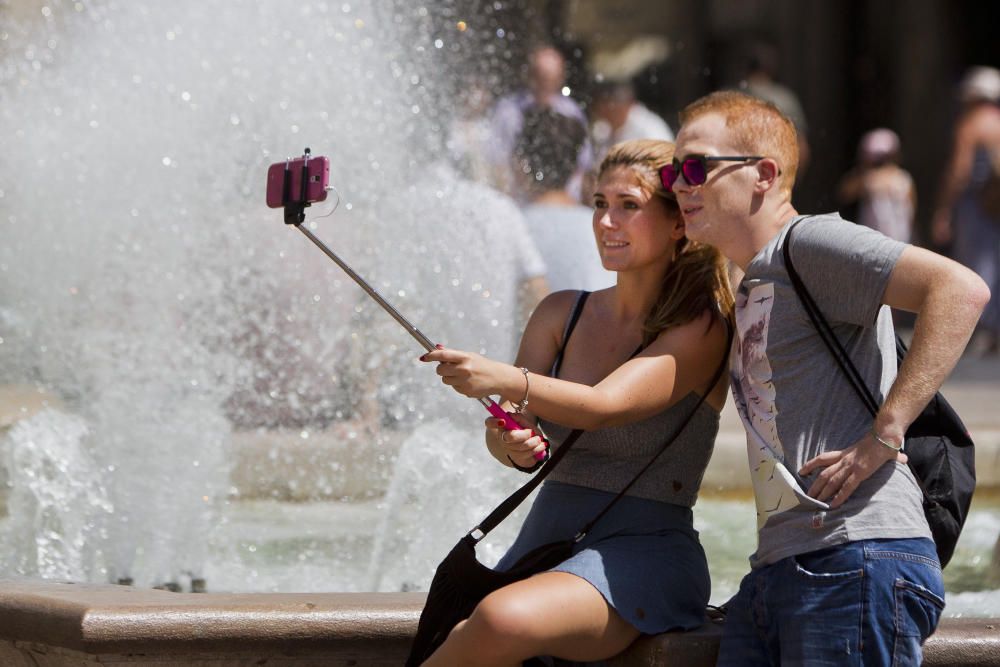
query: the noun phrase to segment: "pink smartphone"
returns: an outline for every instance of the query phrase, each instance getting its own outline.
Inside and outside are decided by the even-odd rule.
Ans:
[[[268,207],[279,208],[290,203],[319,202],[326,200],[329,181],[329,159],[324,156],[312,156],[307,154],[301,157],[273,164],[268,169],[267,177],[266,202]],[[306,183],[303,193],[303,173],[304,169]]]

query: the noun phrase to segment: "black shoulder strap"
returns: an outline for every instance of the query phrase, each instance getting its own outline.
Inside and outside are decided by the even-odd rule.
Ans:
[[[548,475],[565,455],[583,432],[580,428],[572,431],[560,445],[551,457],[530,480],[513,493],[498,506],[467,535],[474,543],[482,539],[520,505],[524,500]],[[583,290],[579,295],[568,319],[560,347],[553,364],[552,377],[557,376],[569,339],[574,330],[590,293]]]
[[[585,304],[591,293],[588,291],[581,291],[578,296],[567,322],[564,330],[561,343],[551,369],[551,377],[557,377],[562,363],[566,347],[570,337],[574,330],[582,313]]]
[[[857,369],[823,315],[795,269],[791,257],[791,246],[792,234],[796,226],[806,218],[802,218],[791,224],[785,238],[782,251],[787,272],[798,296],[811,320],[843,374],[873,417],[878,414],[878,403]]]
[[[727,328],[727,342],[719,365],[712,379],[692,410],[678,426],[661,448],[617,495],[592,519],[578,532],[574,539],[578,541],[584,537],[589,532],[599,519],[603,517],[627,492],[635,483],[659,458],[676,440],[694,417],[711,392],[719,382],[728,365],[733,336],[733,331],[727,319],[725,321]]]
[[[510,514],[536,488],[568,451],[584,431],[576,428],[570,433],[551,458],[534,477],[507,498],[470,532],[465,536],[474,544],[481,540]],[[727,368],[733,333],[727,320],[727,344],[721,361],[711,381],[692,410],[675,430],[661,448],[619,493],[592,519],[577,533],[573,540],[579,541],[590,531],[594,524],[612,508],[669,447],[686,427],[719,381]],[[563,341],[563,350],[568,340],[568,336],[572,331],[583,305],[579,301]],[[644,346],[640,345],[629,359],[633,358],[643,350]]]

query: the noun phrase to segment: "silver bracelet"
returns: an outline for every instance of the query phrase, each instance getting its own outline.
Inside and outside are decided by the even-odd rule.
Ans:
[[[903,449],[903,443],[900,443],[898,446],[880,437],[873,426],[870,433],[875,440],[880,444],[896,452],[901,452]]]
[[[525,390],[524,395],[520,402],[514,405],[514,412],[518,414],[522,413],[527,407],[529,402],[528,397],[530,386],[528,376],[529,372],[527,368],[520,366],[519,370],[523,373],[525,380]]]

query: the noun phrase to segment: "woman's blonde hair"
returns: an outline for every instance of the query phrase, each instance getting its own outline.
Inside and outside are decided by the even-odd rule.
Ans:
[[[734,301],[728,275],[727,262],[720,252],[713,247],[695,242],[683,237],[677,242],[675,255],[665,276],[657,299],[646,318],[643,327],[643,345],[650,343],[664,330],[687,323],[699,317],[707,310],[717,311],[731,323]],[[663,201],[670,216],[681,216],[675,197],[663,187],[659,174],[661,168],[671,163],[674,153],[674,143],[660,140],[634,140],[620,143],[612,147],[598,169],[598,179],[613,168],[628,168],[642,190]]]

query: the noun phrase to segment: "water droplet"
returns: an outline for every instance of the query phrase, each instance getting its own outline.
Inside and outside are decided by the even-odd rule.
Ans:
[[[170,166],[172,163],[171,157],[166,156],[162,158],[162,164],[165,166]]]

